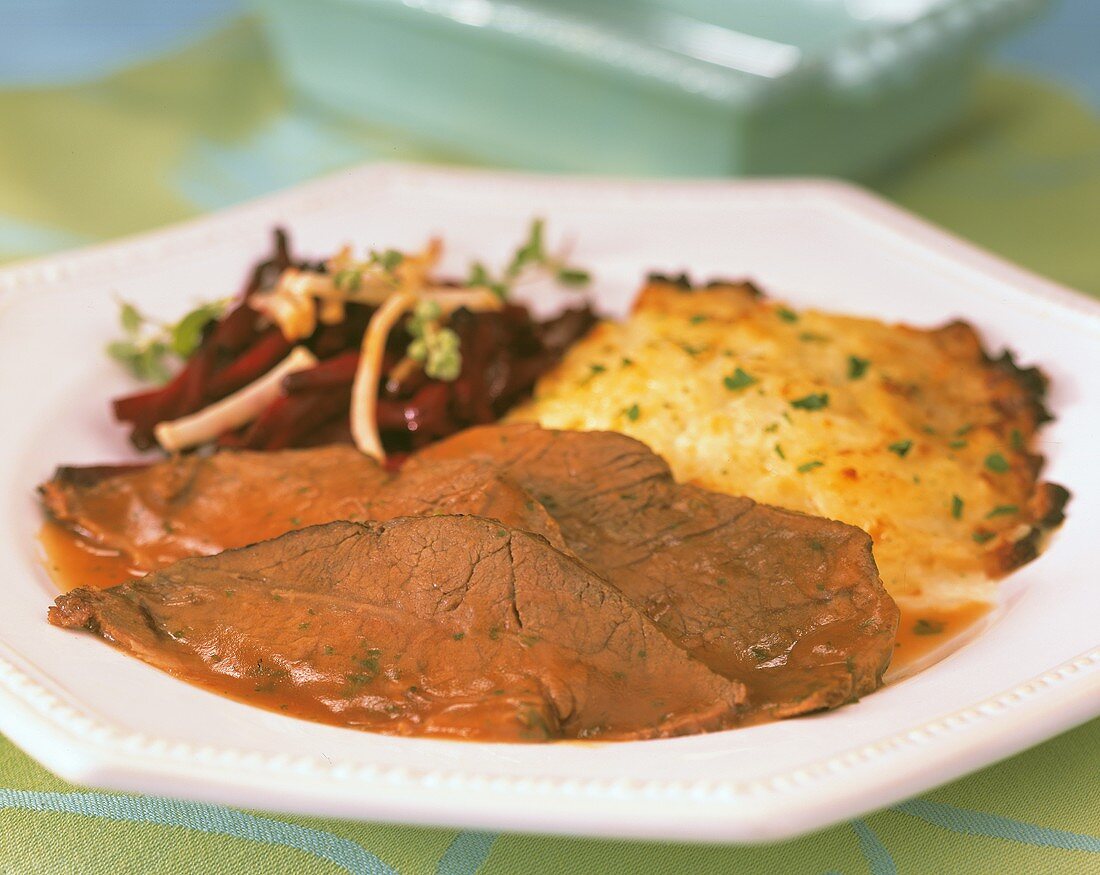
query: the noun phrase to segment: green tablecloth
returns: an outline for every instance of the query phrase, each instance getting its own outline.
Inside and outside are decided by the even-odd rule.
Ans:
[[[0,873],[233,872],[510,872],[691,873],[1100,872],[1100,721],[1095,721],[1031,751],[905,804],[797,841],[759,848],[728,848],[479,834],[242,812],[224,808],[84,790],[55,779],[0,737]],[[343,123],[296,105],[285,91],[254,27],[244,22],[171,57],[89,84],[64,89],[0,92],[0,259],[33,255],[165,224],[369,158],[447,159],[383,131]],[[1018,77],[991,74],[983,79],[968,119],[910,166],[877,184],[883,193],[926,217],[1041,273],[1100,296],[1100,258],[1094,237],[1100,224],[1100,120],[1073,99],[1048,86]]]

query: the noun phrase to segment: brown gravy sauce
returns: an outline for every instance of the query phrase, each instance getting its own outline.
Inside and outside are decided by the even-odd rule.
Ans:
[[[131,579],[144,576],[147,570],[135,567],[117,551],[97,546],[56,522],[47,520],[39,531],[38,539],[42,549],[44,564],[52,580],[60,592],[68,592],[79,587],[105,589]]]
[[[886,678],[895,681],[924,669],[950,653],[991,611],[992,605],[980,602],[971,602],[948,608],[918,608],[900,604],[901,615],[892,663]],[[107,588],[145,574],[147,570],[136,567],[117,551],[96,546],[70,530],[52,521],[46,521],[39,534],[45,564],[52,580],[62,593],[80,587]],[[233,685],[233,689],[216,690],[224,694],[269,708],[271,704],[263,697],[251,695],[246,697]],[[332,715],[321,707],[310,707],[308,719],[332,722]]]

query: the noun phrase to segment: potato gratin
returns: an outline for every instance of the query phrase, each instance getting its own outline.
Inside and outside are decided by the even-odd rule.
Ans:
[[[986,354],[974,329],[960,321],[931,331],[814,311],[797,312],[763,298],[751,284],[715,284],[694,291],[684,278],[652,277],[625,323],[603,322],[572,347],[558,367],[539,380],[533,400],[511,416],[553,428],[622,431],[645,442],[669,462],[678,480],[845,522],[868,531],[886,588],[900,601],[945,604],[989,598],[989,582],[1036,556],[1044,530],[1060,522],[1067,491],[1037,480],[1043,460],[1031,450],[1038,426],[1048,418],[1041,402],[1046,379],[1035,369],[1018,369],[1008,353],[995,360]]]

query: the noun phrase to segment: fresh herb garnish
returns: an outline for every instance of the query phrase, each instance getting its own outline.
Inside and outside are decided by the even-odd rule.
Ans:
[[[985,466],[990,470],[997,473],[1004,473],[1010,470],[1010,465],[1001,453],[995,452],[988,455],[985,460]]]
[[[1024,452],[1026,449],[1022,433],[1019,429],[1012,429],[1010,436],[1010,444],[1013,450],[1017,452]]]
[[[228,304],[228,300],[221,300],[200,305],[175,323],[160,323],[145,316],[130,302],[121,302],[119,320],[126,337],[108,344],[107,354],[141,380],[160,383],[166,382],[171,376],[170,361],[174,358],[185,362],[198,348],[208,325],[222,316]]]
[[[349,268],[340,270],[335,273],[333,277],[333,283],[336,288],[344,292],[353,293],[359,289],[362,279],[362,269]]]
[[[931,635],[943,633],[945,625],[943,622],[921,618],[917,620],[913,627],[913,632],[918,635]]]
[[[392,249],[387,249],[380,252],[373,250],[370,253],[370,261],[379,265],[387,272],[391,273],[404,261],[404,256],[402,252]]]
[[[853,355],[850,355],[848,359],[848,379],[855,380],[862,378],[865,374],[870,364],[870,360]]]
[[[786,456],[780,444],[776,443],[774,447],[774,450],[777,456],[781,459],[786,460]]]
[[[912,440],[904,439],[890,444],[887,449],[902,458],[906,456],[912,447],[913,443]]]
[[[965,440],[954,440],[949,443],[949,447],[952,449],[959,449],[964,448],[968,446],[968,442]]]
[[[830,339],[828,336],[813,332],[807,331],[799,333],[799,340],[803,342],[826,342]]]
[[[995,507],[986,515],[986,519],[1015,514],[1019,511],[1018,506],[1010,504],[1000,505]]]
[[[779,306],[775,312],[778,317],[785,322],[789,323],[793,323],[797,322],[799,318],[797,313],[784,306]]]
[[[983,544],[995,537],[994,533],[980,530],[974,532],[972,535],[972,539],[979,544]]]
[[[952,495],[951,515],[955,520],[961,519],[964,507],[964,501],[959,495]]]
[[[801,398],[790,401],[791,407],[809,411],[814,411],[822,409],[828,406],[829,402],[829,395],[826,393],[811,393]]]
[[[636,403],[623,410],[623,414],[631,421],[637,421],[640,416],[640,406]]]
[[[968,423],[955,430],[954,434],[955,437],[961,437],[965,435],[970,432],[974,428],[973,423]]]
[[[825,464],[817,459],[800,465],[797,469],[798,473],[807,473],[817,468],[821,467]]]
[[[486,287],[496,295],[503,300],[508,296],[509,288],[507,283],[494,280],[482,262],[475,262],[471,264],[470,271],[466,281],[467,287]]]
[[[589,272],[547,252],[544,240],[544,220],[537,218],[531,221],[526,239],[517,248],[499,278],[493,276],[482,262],[473,262],[465,284],[470,287],[486,287],[503,300],[507,297],[515,284],[525,273],[536,270],[552,276],[562,286],[577,287],[588,284],[592,280]]]
[[[431,301],[423,301],[417,304],[412,315],[406,323],[406,329],[412,338],[406,353],[409,358],[423,364],[425,373],[431,378],[447,381],[456,380],[462,370],[461,344],[459,336],[451,329],[440,325],[441,309],[438,303]]]
[[[732,375],[724,376],[723,383],[726,388],[731,391],[736,391],[752,385],[758,382],[757,379],[738,366]]]
[[[688,319],[689,323],[693,325],[697,325],[707,321],[709,317],[705,314],[694,314]]]
[[[563,285],[570,286],[576,286],[585,285],[590,282],[591,277],[589,272],[581,269],[574,268],[562,267],[555,274],[557,281]]]
[[[543,240],[544,220],[540,219],[534,219],[529,227],[528,236],[525,242],[516,249],[510,262],[505,271],[507,277],[513,279],[519,275],[526,266],[540,264],[545,264],[548,259]]]

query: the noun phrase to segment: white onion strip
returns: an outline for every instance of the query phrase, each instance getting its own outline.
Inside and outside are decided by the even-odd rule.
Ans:
[[[283,378],[292,373],[310,368],[317,364],[317,359],[306,347],[298,346],[281,362],[265,374],[243,388],[195,413],[170,421],[161,422],[154,428],[154,434],[161,447],[170,452],[175,452],[193,447],[214,439],[224,433],[238,428],[253,420],[281,395]]]
[[[448,315],[463,307],[475,312],[498,310],[503,306],[502,301],[488,289],[475,288],[466,290],[442,289],[438,291],[426,291],[420,294],[405,290],[394,292],[373,315],[364,334],[359,361],[353,384],[351,404],[350,423],[353,438],[358,450],[383,464],[386,458],[377,423],[377,400],[386,345],[389,334],[400,319],[422,301],[430,301],[439,304],[441,315]]]
[[[391,294],[372,316],[363,338],[359,361],[352,388],[350,419],[351,432],[357,449],[381,463],[386,459],[377,424],[377,399],[382,367],[388,335],[396,323],[419,302],[419,296],[409,291],[399,291]]]

